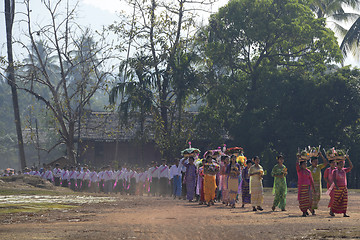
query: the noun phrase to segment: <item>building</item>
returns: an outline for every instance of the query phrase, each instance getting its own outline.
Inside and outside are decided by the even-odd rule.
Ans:
[[[109,165],[116,167],[125,164],[144,166],[152,161],[160,162],[161,156],[160,152],[157,148],[151,134],[147,134],[150,140],[142,141],[139,135],[140,123],[136,121],[129,120],[129,124],[125,126],[120,122],[118,114],[111,112],[87,112],[81,120],[80,140],[79,149],[79,154],[78,163],[99,167]],[[145,122],[145,126],[149,126],[152,120],[148,119]]]

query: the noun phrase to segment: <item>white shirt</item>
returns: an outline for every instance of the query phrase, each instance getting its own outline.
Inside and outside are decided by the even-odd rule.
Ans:
[[[56,177],[61,177],[62,170],[59,168],[54,168],[53,171],[53,176]]]
[[[179,165],[180,166],[176,166],[175,164],[171,166],[170,171],[170,179],[171,179],[175,176],[179,176],[183,175],[181,173],[181,166]]]
[[[159,176],[159,168],[157,167],[151,167],[150,169],[149,167],[148,173],[149,171],[149,176],[153,178],[158,178]]]
[[[51,170],[47,170],[44,175],[43,177],[46,179],[51,179],[52,181],[53,177],[53,172]]]
[[[111,170],[106,170],[108,171],[104,171],[103,176],[104,181],[112,180],[113,171]]]
[[[169,173],[169,169],[167,165],[162,165],[158,168],[159,170],[158,169],[159,173],[159,178],[168,178],[170,177]]]
[[[98,182],[99,180],[97,172],[94,171],[89,174],[89,178],[91,182]]]
[[[66,170],[62,170],[61,177],[62,180],[69,180],[69,172]]]
[[[76,179],[78,174],[77,171],[72,170],[72,171],[69,172],[69,179]]]

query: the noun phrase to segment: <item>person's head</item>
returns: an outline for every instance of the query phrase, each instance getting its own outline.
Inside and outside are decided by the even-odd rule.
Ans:
[[[194,157],[189,157],[189,164],[194,164]]]
[[[337,167],[338,169],[342,169],[344,167],[345,163],[343,160],[337,162]]]
[[[252,161],[251,160],[247,160],[246,163],[247,167],[250,168],[252,164]]]
[[[260,162],[260,158],[257,156],[256,155],[253,159],[253,162],[256,164],[254,165],[258,165]]]
[[[224,160],[224,164],[227,165],[229,163],[230,157],[227,155],[226,155]]]
[[[301,161],[299,164],[300,168],[302,169],[306,169],[307,165],[306,167],[306,161]]]
[[[211,155],[207,155],[206,159],[206,163],[211,163],[212,161],[212,156]]]
[[[162,165],[165,166],[166,164],[166,160],[164,159],[162,159]]]
[[[314,168],[315,167],[318,165],[318,158],[316,157],[311,157],[311,164]]]
[[[279,155],[278,157],[277,155],[277,160],[280,165],[282,165],[284,161],[284,156],[283,155]]]
[[[334,160],[330,160],[329,163],[330,166],[333,170],[336,166],[336,162]]]
[[[237,156],[233,154],[232,156],[231,154],[230,160],[233,165],[234,163],[235,165],[236,161]]]
[[[174,162],[174,163],[177,167],[179,164],[179,159],[177,157]]]

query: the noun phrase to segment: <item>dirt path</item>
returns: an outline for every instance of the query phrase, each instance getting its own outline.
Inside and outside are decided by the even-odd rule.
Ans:
[[[278,210],[274,212],[270,210],[273,198],[270,193],[265,193],[264,212],[253,212],[249,205],[244,209],[239,208],[231,209],[218,203],[211,207],[201,206],[195,203],[191,203],[181,200],[174,200],[170,198],[119,196],[115,196],[116,202],[84,204],[75,209],[50,211],[28,214],[24,213],[0,215],[0,239],[111,239],[236,239],[335,239],[346,238],[351,239],[360,238],[360,193],[350,192],[348,214],[352,217],[344,219],[341,214],[333,218],[329,216],[327,206],[329,196],[323,195],[317,215],[303,218],[298,208],[296,193],[289,193],[287,199],[287,212],[282,212]]]

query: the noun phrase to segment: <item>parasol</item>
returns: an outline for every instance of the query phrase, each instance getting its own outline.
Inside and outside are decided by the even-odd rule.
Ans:
[[[189,142],[189,148],[185,149],[182,151],[181,152],[182,155],[187,154],[197,153],[196,154],[200,153],[200,150],[196,148],[194,148],[191,146],[191,142]]]
[[[225,153],[229,155],[236,153],[240,153],[243,152],[243,148],[239,147],[234,147],[226,149]]]

